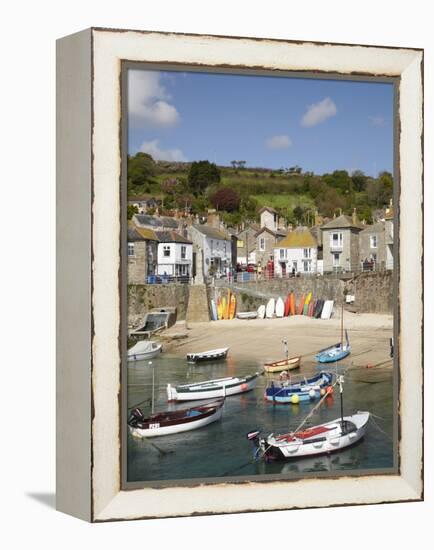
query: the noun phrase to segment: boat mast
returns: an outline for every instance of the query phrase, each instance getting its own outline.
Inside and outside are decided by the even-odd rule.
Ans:
[[[341,350],[343,350],[343,322],[344,308],[344,304],[342,301],[341,318]]]
[[[341,433],[345,433],[344,421],[343,410],[343,385],[344,379],[343,375],[340,375],[338,379],[339,388],[340,392],[340,400],[341,420]]]
[[[149,364],[152,370],[152,389],[151,408],[151,415],[155,414],[154,413],[154,391],[155,383],[154,385],[155,380],[154,369],[152,362],[153,361],[149,361]]]

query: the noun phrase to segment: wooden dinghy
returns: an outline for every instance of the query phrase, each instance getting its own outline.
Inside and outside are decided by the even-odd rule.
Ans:
[[[189,384],[174,386],[168,384],[167,389],[168,401],[183,401],[224,397],[244,393],[251,390],[255,387],[259,373],[242,377],[229,377]]]
[[[224,348],[220,348],[201,352],[193,353],[188,353],[186,356],[188,362],[197,363],[195,362],[213,361],[221,359],[226,358],[229,348],[228,346]]]
[[[128,420],[128,424],[130,432],[133,437],[146,438],[174,434],[199,428],[207,425],[220,419],[222,415],[222,408],[224,403],[224,399],[220,399],[213,402],[208,403],[189,408],[172,411],[166,411],[154,414],[145,419],[141,409],[137,408],[132,411]]]
[[[128,350],[128,362],[139,361],[154,358],[162,352],[162,344],[154,341],[147,340],[137,342],[133,347]]]
[[[285,305],[283,300],[280,296],[276,301],[275,309],[275,313],[276,317],[280,318],[284,317]]]
[[[270,318],[274,317],[275,309],[275,300],[274,298],[270,298],[266,306],[266,318]]]
[[[265,363],[263,366],[265,371],[271,373],[280,372],[290,370],[299,369],[301,361],[301,356],[295,356],[293,357],[284,359],[278,361]]]
[[[266,306],[264,305],[260,305],[257,311],[259,320],[260,319],[264,319],[266,312]]]
[[[357,412],[356,414],[336,419],[330,422],[319,425],[300,431],[278,435],[272,434],[265,438],[260,440],[259,444],[261,449],[266,457],[272,460],[292,459],[335,452],[350,446],[359,441],[365,434],[366,429],[370,414],[369,412]]]
[[[268,401],[275,403],[291,403],[296,404],[300,402],[318,399],[324,394],[333,381],[333,374],[328,372],[322,372],[317,375],[309,379],[303,379],[295,383],[285,382],[281,384],[276,384],[272,381],[270,386],[266,388],[264,398]]]

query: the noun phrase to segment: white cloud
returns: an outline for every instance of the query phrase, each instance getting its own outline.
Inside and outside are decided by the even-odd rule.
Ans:
[[[289,148],[292,144],[292,142],[288,135],[277,135],[272,137],[271,137],[266,140],[266,145],[268,149],[284,149]]]
[[[384,126],[386,121],[384,117],[380,116],[369,116],[368,118],[371,125],[376,126]]]
[[[154,140],[148,141],[143,142],[140,147],[140,151],[146,153],[150,154],[154,160],[163,160],[177,162],[184,162],[188,160],[180,149],[167,149],[165,150],[160,148],[158,139]]]
[[[179,122],[179,114],[175,107],[169,102],[171,98],[165,87],[161,83],[161,74],[155,71],[131,70],[128,73],[128,112],[130,120],[134,123],[146,123],[153,126],[173,126]]]
[[[311,127],[321,123],[332,117],[336,115],[337,111],[336,105],[331,98],[327,97],[319,102],[308,106],[306,113],[303,116],[301,123],[302,127]]]

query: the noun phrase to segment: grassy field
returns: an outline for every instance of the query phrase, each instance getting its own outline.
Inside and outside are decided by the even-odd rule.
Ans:
[[[260,206],[269,206],[275,208],[281,208],[293,210],[295,207],[299,206],[307,208],[314,207],[314,203],[312,198],[306,195],[290,194],[260,194],[256,195],[252,195],[258,202]]]

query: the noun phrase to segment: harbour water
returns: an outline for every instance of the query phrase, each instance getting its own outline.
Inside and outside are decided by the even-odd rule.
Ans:
[[[349,415],[359,410],[367,410],[376,416],[369,422],[365,438],[356,445],[335,454],[284,462],[252,462],[252,443],[245,437],[249,431],[260,429],[263,435],[285,433],[297,427],[316,403],[284,404],[273,405],[263,399],[265,387],[273,380],[278,382],[278,375],[261,375],[253,392],[227,397],[221,420],[199,429],[177,434],[144,440],[133,438],[128,432],[127,451],[127,481],[132,482],[152,482],[174,480],[193,480],[197,478],[222,478],[284,474],[286,478],[313,475],[322,472],[342,473],[393,468],[393,391],[392,376],[375,383],[369,383],[352,380],[350,370],[344,385],[344,414]],[[146,417],[151,413],[152,375],[154,370],[154,406],[155,412],[193,406],[197,402],[167,403],[166,387],[168,383],[175,384],[191,383],[227,376],[244,375],[262,371],[262,366],[256,361],[234,361],[230,357],[225,361],[195,365],[188,364],[184,358],[164,354],[152,360],[152,366],[148,361],[128,364],[128,394],[127,405],[129,409],[139,404]],[[338,418],[340,414],[340,398],[337,390],[332,397],[328,397],[311,419],[311,424],[315,425]],[[299,374],[307,377],[319,372],[315,364],[304,364]],[[327,370],[335,373],[336,366],[331,364]],[[162,449],[164,454],[159,453],[152,443]],[[339,369],[345,369],[345,364],[339,363]]]

